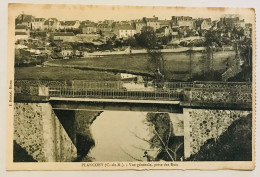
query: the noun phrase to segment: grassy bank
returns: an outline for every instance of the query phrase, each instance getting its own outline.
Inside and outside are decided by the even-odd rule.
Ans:
[[[127,70],[137,72],[150,73],[154,73],[147,66],[149,65],[148,60],[148,54],[136,54],[134,55],[119,55],[109,56],[90,58],[86,58],[63,60],[53,60],[48,62],[51,64],[57,64],[61,66],[65,65],[68,66],[92,67],[99,68],[110,69]],[[17,67],[15,71],[15,79],[41,79],[60,80],[64,79],[91,80],[101,81],[112,80],[120,80],[119,75],[114,75],[113,73],[107,72],[84,70],[80,70],[71,68],[49,67]],[[175,80],[184,81],[189,79],[190,74],[190,57],[185,53],[164,53],[166,76],[168,80]],[[232,64],[235,53],[231,51],[232,52],[216,52],[214,55],[214,69],[220,71],[224,71],[226,68],[226,64],[227,58],[230,65]],[[193,75],[194,74],[200,74],[204,72],[209,70],[203,63],[204,53],[197,52],[192,55],[191,60],[192,60],[191,65]]]
[[[120,80],[120,75],[118,74],[114,74],[109,72],[89,71],[70,68],[52,67],[16,67],[15,70],[15,79],[29,79],[27,80],[36,79],[57,80],[79,80],[100,81],[115,81]]]

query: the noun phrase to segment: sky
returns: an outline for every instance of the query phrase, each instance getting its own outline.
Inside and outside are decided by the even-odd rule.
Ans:
[[[51,17],[56,18],[60,20],[81,20],[79,21],[88,20],[95,21],[95,22],[106,19],[118,21],[123,20],[140,19],[143,17],[150,17],[157,16],[160,20],[169,19],[175,15],[191,16],[194,18],[212,18],[212,20],[218,19],[225,14],[240,14],[241,19],[245,19],[246,22],[252,22],[254,20],[253,11],[249,9],[229,8],[202,8],[180,7],[156,7],[148,6],[144,7],[140,6],[107,6],[87,5],[83,5],[47,4],[10,4],[9,7],[9,16],[12,15],[17,16],[22,13],[32,15],[36,17],[50,18]]]

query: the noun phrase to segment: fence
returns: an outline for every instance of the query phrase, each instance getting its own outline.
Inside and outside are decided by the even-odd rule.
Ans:
[[[47,95],[55,97],[67,97],[90,98],[108,98],[127,99],[168,100],[174,100],[183,98],[184,91],[192,90],[202,94],[205,92],[214,94],[214,92],[223,90],[228,90],[233,89],[234,92],[240,91],[248,92],[252,92],[252,83],[240,82],[166,82],[162,83],[146,82],[137,82],[143,86],[141,90],[129,90],[125,87],[124,82],[120,81],[97,82],[75,81],[49,81],[45,80],[37,81],[17,80],[19,81],[15,81],[15,94],[26,95],[39,95],[39,87],[48,87]],[[153,88],[151,89],[145,89],[147,88]]]
[[[128,99],[149,100],[175,100],[179,98],[180,98],[180,92],[176,91],[162,91],[164,90],[158,91],[137,91],[117,90],[110,90],[104,89],[106,90],[98,89],[99,90],[94,89],[78,88],[69,87],[63,88],[64,87],[60,87],[58,88],[53,88],[49,90],[49,95],[52,97],[66,97],[87,98],[104,98],[109,99],[107,98],[116,99]]]

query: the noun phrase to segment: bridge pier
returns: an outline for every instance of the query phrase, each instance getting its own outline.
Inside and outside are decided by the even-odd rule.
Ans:
[[[39,162],[59,162],[74,161],[77,156],[77,149],[64,129],[58,118],[53,111],[51,105],[48,103],[26,103],[21,102],[17,103],[14,103],[14,141],[23,149],[35,160]]]
[[[58,118],[61,124],[70,138],[74,145],[76,146],[77,142],[76,141],[76,128],[75,115],[75,111],[71,110],[54,110],[54,112]]]
[[[215,109],[183,108],[184,124],[184,153],[185,159],[196,153],[200,150],[200,148],[207,140],[212,139],[218,139],[228,128],[234,121],[240,118],[245,117],[253,111],[243,110],[231,110],[219,109]]]

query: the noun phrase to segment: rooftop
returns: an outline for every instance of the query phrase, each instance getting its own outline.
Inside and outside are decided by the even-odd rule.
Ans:
[[[62,21],[59,23],[63,26],[72,26],[76,24],[78,22],[76,21]]]
[[[134,30],[134,28],[129,24],[116,24],[115,27],[115,29],[122,30]]]
[[[27,29],[29,28],[25,25],[17,24],[19,25],[16,25],[15,29]]]
[[[44,22],[45,20],[45,18],[36,18],[31,21],[35,22]]]
[[[50,34],[54,35],[52,36],[75,36],[73,32],[55,32]]]
[[[29,35],[25,32],[15,32],[15,35]]]

